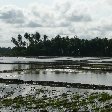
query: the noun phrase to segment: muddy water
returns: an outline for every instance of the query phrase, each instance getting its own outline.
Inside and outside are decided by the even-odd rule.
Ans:
[[[68,61],[73,62],[73,61],[80,62],[86,62],[92,64],[109,64],[109,66],[111,66],[112,60],[112,58],[104,58],[94,57],[96,58],[90,57],[81,58],[67,57],[51,57],[53,58],[45,57],[28,58],[22,57],[0,57],[0,78],[7,79],[18,79],[26,81],[31,81],[29,80],[36,81],[41,81],[68,82],[73,83],[90,84],[101,85],[112,86],[112,71],[109,71],[93,70],[69,69],[57,69],[53,68],[39,69],[39,66],[34,64],[36,63],[47,62],[57,62],[64,61],[64,62]],[[71,93],[75,93],[77,92],[81,94],[82,94],[86,92],[102,92],[102,89],[101,91],[97,90],[87,89],[69,88],[61,87],[50,87],[46,86],[46,87],[40,85],[22,84],[12,84],[0,83],[0,98],[5,98],[16,97],[22,95],[22,96],[29,95],[34,95],[36,94],[36,90],[41,89],[47,91],[48,89],[48,92],[44,92],[42,95],[47,95],[47,97],[52,96],[58,95],[69,92]],[[10,108],[2,108],[0,111],[9,112],[10,110]],[[112,93],[111,89],[110,91],[105,90],[105,92],[108,92],[112,94]],[[43,96],[39,96],[37,97],[41,97]],[[24,112],[24,108],[22,111]],[[6,72],[3,71],[5,70]]]
[[[45,81],[64,82],[76,83],[89,84],[103,85],[110,86],[112,85],[112,73],[98,73],[83,71],[74,70],[70,69],[53,69],[55,70],[47,69],[38,69],[34,70],[28,70],[16,72],[10,73],[0,73],[0,78],[9,79],[18,79],[28,81],[32,80],[33,81]]]
[[[31,65],[19,65],[21,64],[15,65],[14,64],[12,65],[10,64],[6,65],[6,68],[5,67],[5,65],[3,65],[1,64],[0,66],[3,66],[1,67],[0,68],[2,70],[10,69],[8,70],[22,69],[26,69],[28,70],[20,71],[14,71],[10,73],[0,73],[0,78],[9,79],[18,79],[28,81],[32,80],[33,81],[53,81],[58,82],[56,81],[63,82],[79,83],[86,84],[93,84],[100,85],[98,84],[102,85],[111,86],[112,84],[112,74],[111,72],[107,72],[91,71],[80,70],[72,69],[31,69]],[[30,70],[27,69],[30,68]]]
[[[112,84],[112,72],[97,71],[93,70],[95,71],[88,70],[90,71],[84,70],[77,69],[79,70],[73,69],[38,69],[38,65],[30,64],[28,63],[34,62],[55,62],[63,60],[66,62],[67,60],[71,61],[86,61],[89,63],[110,63],[111,65],[112,58],[108,58],[88,57],[83,58],[65,57],[51,57],[53,58],[45,57],[28,58],[24,57],[0,57],[0,71],[8,70],[12,70],[12,72],[7,73],[0,73],[0,78],[9,79],[19,79],[27,81],[31,80],[36,81],[53,81],[58,82],[56,81],[65,82],[78,83],[87,84],[91,84],[111,86]],[[14,71],[17,70],[22,70],[23,68],[23,71]],[[26,63],[28,64],[20,64],[21,63]],[[9,63],[7,64],[1,64],[3,63]],[[11,64],[12,62],[13,64]],[[15,62],[16,64],[14,64]],[[17,64],[18,62],[19,64]]]

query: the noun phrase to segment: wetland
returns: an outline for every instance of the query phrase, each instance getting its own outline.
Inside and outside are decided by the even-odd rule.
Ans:
[[[30,111],[39,112],[80,112],[84,111],[93,112],[108,112],[106,111],[111,112],[112,110],[112,58],[108,57],[67,57],[49,57],[42,56],[38,57],[0,57],[0,111],[5,112],[20,111],[24,112],[27,111],[32,112]]]

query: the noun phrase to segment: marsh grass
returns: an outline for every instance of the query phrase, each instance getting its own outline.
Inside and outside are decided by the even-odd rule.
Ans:
[[[23,108],[27,110],[28,109],[32,110],[32,109],[36,111],[37,110],[41,110],[42,112],[46,111],[45,112],[52,110],[57,110],[59,112],[92,112],[112,112],[112,95],[109,94],[104,92],[100,93],[96,92],[98,93],[86,93],[82,94],[74,93],[67,94],[69,93],[64,93],[60,95],[47,97],[47,95],[42,95],[42,97],[35,97],[35,95],[18,96],[14,98],[6,97],[8,98],[2,98],[0,101],[0,108],[6,108],[10,107],[16,109],[18,109]],[[40,90],[42,89],[38,90],[38,95],[36,96],[39,96],[39,94],[44,94],[44,90]]]

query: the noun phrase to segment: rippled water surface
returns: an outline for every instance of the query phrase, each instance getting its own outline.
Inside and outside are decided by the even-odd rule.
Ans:
[[[108,58],[88,57],[82,58],[64,57],[50,57],[52,58],[46,57],[29,58],[23,57],[0,57],[0,71],[9,70],[14,70],[12,71],[14,72],[4,73],[0,72],[0,78],[4,78],[13,79],[13,78],[18,79],[29,81],[29,80],[38,81],[55,81],[76,83],[89,84],[93,84],[108,85],[112,86],[112,72],[108,72],[96,71],[95,70],[93,71],[70,69],[38,69],[38,65],[32,64],[29,63],[32,62],[51,62],[59,60],[65,60],[63,61],[69,60],[76,61],[85,60],[89,62],[106,62],[111,63],[112,58]],[[23,71],[13,71],[15,70],[22,70],[20,69],[24,69]],[[25,62],[28,64],[20,64],[21,63],[22,63]],[[7,63],[8,61],[8,64],[1,64],[3,63]],[[15,62],[17,63],[15,64],[10,64],[13,63]],[[19,63],[18,65],[17,62]],[[25,70],[26,69],[28,70]]]

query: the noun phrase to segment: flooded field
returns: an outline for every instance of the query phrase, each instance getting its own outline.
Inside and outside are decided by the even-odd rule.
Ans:
[[[104,103],[99,104],[100,109],[104,110],[103,109],[102,104],[104,107],[107,106],[109,107],[106,109],[111,109],[112,97],[112,88],[112,58],[107,57],[102,58],[98,57],[89,57],[81,58],[83,57],[78,58],[70,57],[32,57],[34,58],[26,57],[0,57],[0,96],[1,100],[0,105],[1,108],[0,111],[5,112],[9,112],[16,111],[20,112],[31,111],[36,112],[40,111],[45,112],[49,111],[54,112],[61,112],[65,111],[67,112],[71,112],[76,109],[76,112],[78,112],[86,109],[87,111],[94,112],[98,112],[100,111],[96,111],[99,107],[89,107],[91,106],[95,106],[99,102],[99,98],[103,98],[106,97]],[[90,105],[85,99],[89,98],[91,96],[95,98],[91,99],[96,101],[96,104],[95,102]],[[79,104],[70,107],[69,103],[73,105],[76,101]],[[23,102],[23,105],[26,101],[28,103],[29,107],[22,105]],[[85,102],[87,103],[86,107],[83,103]],[[66,104],[61,104],[62,101],[66,102],[64,103]],[[77,106],[80,104],[81,105],[82,103],[82,107]],[[51,106],[47,104],[51,102]],[[78,95],[78,99],[77,100],[75,99]],[[81,95],[85,94],[85,97]],[[39,101],[43,103],[40,104]],[[21,99],[20,103],[18,100],[20,100]],[[96,96],[94,96],[95,94],[96,92]],[[77,101],[80,100],[80,102]],[[6,103],[9,102],[11,103]]]

